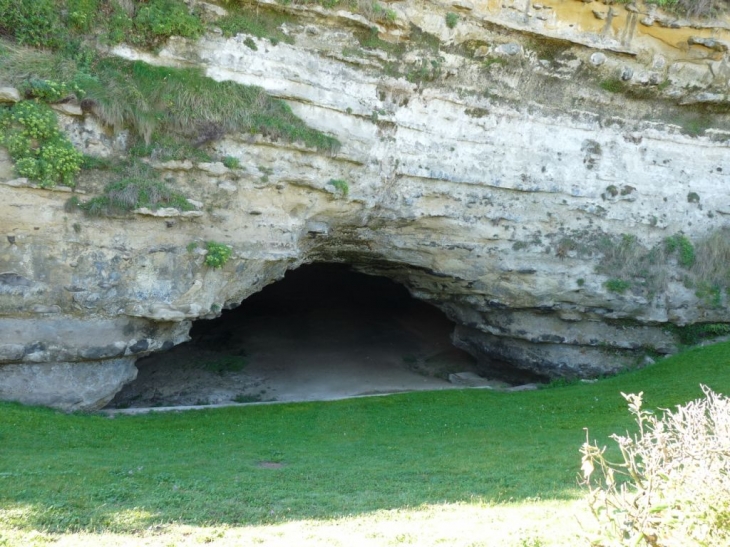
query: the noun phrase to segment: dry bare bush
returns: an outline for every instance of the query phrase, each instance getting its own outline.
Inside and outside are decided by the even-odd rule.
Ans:
[[[697,260],[691,269],[698,283],[704,283],[711,286],[730,287],[730,227],[726,226],[713,232],[696,244]]]
[[[690,17],[699,17],[704,18],[717,16],[728,10],[728,4],[727,0],[677,0],[673,10],[684,14]]]
[[[666,410],[658,416],[642,408],[642,394],[623,394],[638,426],[638,433],[612,436],[618,445],[622,461],[617,463],[608,461],[605,456],[606,447],[601,448],[587,440],[582,447],[582,484],[588,489],[587,500],[603,531],[601,537],[595,539],[592,545],[605,547],[644,545],[654,547],[720,546],[730,544],[730,399],[702,386],[705,397],[677,407],[677,411]]]

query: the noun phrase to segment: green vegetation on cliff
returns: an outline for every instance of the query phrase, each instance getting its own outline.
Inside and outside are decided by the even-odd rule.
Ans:
[[[163,207],[177,209],[181,211],[188,211],[194,208],[184,196],[153,176],[147,177],[128,176],[109,184],[101,195],[84,202],[75,197],[70,198],[66,205],[66,210],[71,211],[77,208],[82,210],[90,216],[108,216],[123,215],[141,208],[147,208],[153,210]]]
[[[596,272],[613,277],[608,283],[614,287],[608,289],[623,292],[629,288],[652,297],[656,294],[665,292],[667,284],[670,280],[667,265],[675,261],[682,274],[682,282],[687,288],[694,289],[697,295],[707,307],[718,308],[722,306],[724,294],[730,297],[730,229],[718,229],[698,241],[692,242],[684,235],[678,234],[665,238],[663,242],[649,249],[642,245],[635,236],[625,235],[621,239],[604,237],[597,242],[603,256]]]
[[[0,108],[0,146],[5,146],[15,163],[15,169],[18,175],[39,182],[40,186],[48,188],[59,184],[67,186],[74,186],[74,177],[80,169],[82,156],[73,146],[66,136],[59,130],[55,113],[45,104],[36,101],[26,100],[17,103],[10,107]]]
[[[730,229],[722,226],[693,241],[681,233],[669,236],[651,247],[645,246],[634,234],[610,235],[600,231],[591,232],[585,231],[566,232],[555,243],[553,250],[557,257],[577,256],[582,258],[599,257],[596,273],[607,276],[608,280],[603,284],[608,290],[619,293],[630,292],[651,299],[666,293],[669,283],[679,281],[688,289],[692,289],[706,308],[721,308],[730,298]],[[608,187],[607,194],[617,196],[619,191],[614,187]]]
[[[107,0],[0,0],[0,58],[0,83],[17,87],[24,93],[24,100],[16,105],[0,107],[0,123],[4,129],[2,143],[16,160],[16,172],[49,187],[58,184],[71,186],[81,163],[80,156],[56,128],[55,115],[45,104],[79,100],[83,111],[92,113],[112,129],[131,129],[130,153],[137,156],[151,156],[160,160],[197,158],[210,159],[203,150],[206,145],[230,133],[257,134],[273,139],[299,143],[329,153],[339,148],[338,140],[310,128],[294,115],[287,104],[271,97],[262,89],[230,82],[219,82],[206,77],[200,69],[157,67],[110,57],[101,46],[125,42],[145,48],[156,48],[172,35],[194,38],[200,37],[206,28],[199,15],[179,0],[152,0],[142,3]],[[41,142],[33,135],[43,129]]]

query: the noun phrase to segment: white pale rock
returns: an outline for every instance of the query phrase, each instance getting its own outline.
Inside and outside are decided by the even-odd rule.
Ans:
[[[0,87],[0,103],[15,103],[21,100],[20,92],[16,89],[11,87]]]
[[[74,116],[79,117],[84,115],[82,109],[78,104],[70,103],[57,103],[55,104],[51,104],[52,109],[62,114],[70,116]]]
[[[595,66],[599,66],[603,65],[606,61],[608,57],[604,54],[600,52],[594,52],[590,57],[590,62]]]

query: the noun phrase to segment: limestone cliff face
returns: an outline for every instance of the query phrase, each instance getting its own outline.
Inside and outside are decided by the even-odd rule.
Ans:
[[[229,135],[211,146],[218,155],[239,158],[241,168],[229,169],[221,163],[152,162],[197,204],[197,211],[138,211],[133,218],[92,219],[63,209],[69,193],[37,189],[12,175],[12,166],[0,149],[0,311],[0,397],[67,408],[98,408],[136,374],[136,357],[185,341],[191,320],[213,317],[305,262],[345,262],[362,272],[387,276],[405,285],[414,296],[440,307],[457,325],[453,342],[478,356],[485,368],[512,367],[547,377],[593,376],[626,366],[648,349],[668,354],[676,347],[666,325],[730,320],[726,305],[708,304],[686,285],[684,273],[672,255],[653,267],[664,271],[658,290],[633,287],[621,293],[607,289],[606,243],[628,237],[647,249],[680,232],[695,242],[727,225],[730,212],[730,161],[727,107],[730,75],[727,25],[708,29],[660,27],[661,17],[597,4],[459,2],[402,2],[389,5],[398,17],[380,31],[381,38],[410,44],[402,56],[359,48],[355,35],[372,25],[360,16],[314,8],[272,6],[298,13],[301,23],[285,29],[294,37],[294,45],[254,39],[256,50],[243,44],[244,36],[227,39],[214,33],[196,42],[173,39],[156,55],[118,46],[114,54],[158,64],[204,67],[210,78],[257,85],[288,101],[295,113],[313,127],[337,136],[343,147],[332,155],[247,135]],[[124,154],[124,134],[111,134],[90,116],[62,116],[64,127],[79,149],[100,156]],[[227,243],[233,256],[220,270],[204,266],[204,241]],[[103,182],[87,175],[78,188],[92,196]],[[424,31],[440,38],[438,51],[415,40]],[[711,126],[699,137],[690,125],[699,118]],[[459,13],[454,29],[446,25],[446,12]],[[624,93],[609,93],[606,82],[620,86]]]

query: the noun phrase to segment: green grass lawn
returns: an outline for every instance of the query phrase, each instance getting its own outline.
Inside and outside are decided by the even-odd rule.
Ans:
[[[201,526],[249,526],[365,515],[381,510],[412,508],[436,504],[524,502],[528,500],[570,500],[580,495],[575,483],[580,461],[578,450],[585,437],[585,426],[599,442],[609,443],[608,435],[632,427],[621,392],[644,392],[646,408],[670,407],[700,396],[700,382],[721,393],[730,393],[730,342],[686,351],[651,367],[594,383],[517,393],[498,393],[482,390],[425,392],[331,402],[255,406],[135,416],[65,415],[51,410],[0,404],[0,546],[9,531],[136,533],[158,523]]]

